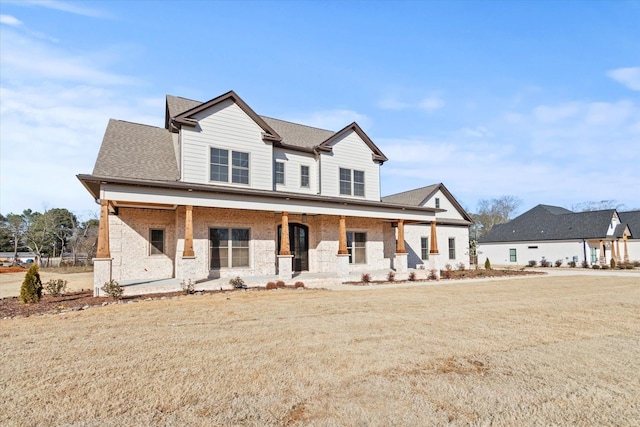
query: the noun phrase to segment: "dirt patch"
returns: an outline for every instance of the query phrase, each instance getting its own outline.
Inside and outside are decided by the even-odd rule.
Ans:
[[[0,274],[5,273],[26,273],[27,269],[21,267],[13,266],[11,267],[0,267]]]

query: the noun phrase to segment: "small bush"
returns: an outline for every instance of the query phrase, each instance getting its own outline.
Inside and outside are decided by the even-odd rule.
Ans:
[[[592,267],[592,269],[600,269],[600,265],[596,264],[593,264]]]
[[[484,276],[485,274],[485,272],[481,270],[477,272],[477,276]]]
[[[370,274],[366,273],[363,273],[361,276],[361,282],[365,284],[369,284],[371,282],[371,278]]]
[[[543,267],[549,267],[551,265],[550,262],[543,258],[540,262],[540,266]]]
[[[559,259],[557,260],[556,260],[554,264],[555,264],[555,267],[560,267],[563,263],[564,262],[560,259]]]
[[[195,293],[195,291],[194,284],[191,279],[188,279],[188,281],[182,280],[180,284],[184,294],[191,294]]]
[[[570,266],[568,267],[575,268],[576,268],[576,262],[574,261],[570,261],[568,265]]]
[[[613,257],[610,261],[610,265],[611,269],[615,269],[617,264],[615,259]]]
[[[21,287],[19,299],[20,303],[36,303],[41,300],[43,287],[40,277],[37,264],[34,263],[27,271]]]
[[[112,279],[108,282],[105,282],[101,289],[104,292],[110,297],[116,299],[121,299],[124,291],[124,287],[122,286],[116,281]]]
[[[632,261],[633,267],[640,267],[640,261]]]
[[[276,282],[276,287],[279,288],[285,288],[285,286],[286,286],[284,281],[280,280],[279,280],[277,281]]]
[[[489,259],[488,257],[485,261],[484,266],[486,271],[487,270],[491,270],[491,264]]]
[[[268,290],[272,290],[277,288],[276,282],[270,281],[268,283],[267,281],[266,288]]]
[[[606,270],[610,269],[609,268],[609,265],[605,264],[604,263],[601,267],[601,269]]]
[[[234,278],[229,280],[229,284],[233,286],[233,288],[237,289],[242,288],[246,288],[245,281],[238,276],[237,276]]]
[[[416,279],[416,273],[413,271],[409,273],[408,278],[409,281],[415,281]]]
[[[452,275],[452,267],[450,264],[446,264],[445,269],[441,271],[441,276],[445,279],[451,279]]]
[[[294,287],[297,288],[304,288],[305,286],[303,282],[301,281],[297,281],[296,283],[295,281]]]
[[[634,269],[634,264],[632,263],[627,263],[624,265],[625,269],[630,269],[628,270]]]
[[[583,262],[582,260],[581,266],[584,268],[589,268],[589,264],[585,259]]]
[[[429,280],[437,280],[437,270],[435,269],[430,269],[427,278]]]
[[[67,281],[60,279],[50,279],[44,286],[45,291],[50,295],[55,296],[60,296],[66,292]]]
[[[389,271],[387,275],[387,281],[392,282],[396,281],[395,280],[395,272],[391,271]]]
[[[465,263],[461,262],[456,265],[456,269],[459,271],[465,271],[466,269]]]
[[[535,267],[537,265],[537,261],[533,260],[529,260],[528,262],[528,266],[531,267]]]

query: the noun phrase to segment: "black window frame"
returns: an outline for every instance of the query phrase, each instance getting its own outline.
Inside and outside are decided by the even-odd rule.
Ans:
[[[358,231],[347,231],[347,247],[349,255],[349,264],[356,265],[367,265],[367,252],[366,248],[367,238],[367,233]],[[361,255],[354,255],[357,251]],[[363,260],[356,262],[356,258]]]
[[[517,262],[517,249],[515,248],[510,248],[509,250],[509,254],[510,262]]]
[[[251,228],[218,227],[209,227],[209,246],[210,250],[209,259],[209,268],[212,270],[242,268],[249,268],[251,265]],[[246,252],[246,263],[241,263],[235,266],[235,262],[234,252]],[[218,242],[221,243],[217,246],[214,245],[213,234],[216,230],[216,234],[226,236],[224,240],[219,239]],[[235,240],[234,237],[240,233],[246,233],[247,240]],[[217,248],[219,252],[217,262],[215,265],[214,252]],[[246,242],[246,245],[239,245],[235,242]],[[226,265],[223,266],[222,259],[226,259]],[[224,245],[220,244],[224,242]],[[224,251],[224,257],[222,255]]]
[[[165,255],[165,230],[162,228],[149,228],[149,256],[161,255]],[[156,235],[154,239],[154,233],[160,233],[160,238]]]

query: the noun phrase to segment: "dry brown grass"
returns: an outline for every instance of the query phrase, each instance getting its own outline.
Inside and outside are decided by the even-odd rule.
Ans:
[[[331,292],[286,290],[195,296],[95,308],[87,311],[0,321],[2,356],[0,362],[0,425],[72,425],[95,426],[145,425],[416,425],[638,425],[640,414],[640,280],[636,277],[605,278],[583,276],[453,284],[406,288]]]

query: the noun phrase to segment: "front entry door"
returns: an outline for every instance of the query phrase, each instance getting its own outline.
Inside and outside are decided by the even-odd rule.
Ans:
[[[292,268],[294,272],[308,271],[308,227],[302,224],[290,223],[289,226],[290,249],[293,256],[292,263]],[[281,238],[281,224],[278,227],[278,253],[280,252]]]

